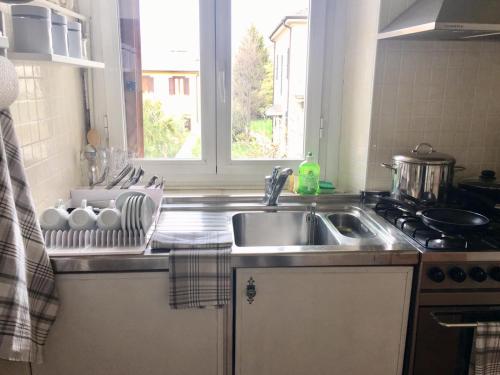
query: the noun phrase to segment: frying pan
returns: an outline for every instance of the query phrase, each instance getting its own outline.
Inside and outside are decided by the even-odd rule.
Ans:
[[[438,231],[450,234],[463,234],[471,232],[484,230],[488,226],[490,221],[487,217],[476,212],[458,209],[442,208],[432,208],[417,212],[417,215],[421,217],[423,223],[429,227]]]

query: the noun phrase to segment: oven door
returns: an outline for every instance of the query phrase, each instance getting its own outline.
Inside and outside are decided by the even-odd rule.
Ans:
[[[467,375],[468,371],[474,333],[474,325],[480,322],[500,321],[500,306],[490,306],[436,307],[428,306],[419,308],[413,373],[415,375]]]

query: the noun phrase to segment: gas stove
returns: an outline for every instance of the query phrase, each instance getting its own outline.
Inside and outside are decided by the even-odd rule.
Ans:
[[[405,234],[426,250],[445,251],[491,251],[500,250],[500,223],[493,220],[487,230],[476,233],[458,234],[449,234],[437,231],[426,226],[416,214],[419,208],[426,208],[429,206],[423,207],[413,206],[405,202],[401,202],[391,199],[381,199],[374,208],[377,214],[383,218]],[[458,206],[454,204],[448,206],[455,208]]]

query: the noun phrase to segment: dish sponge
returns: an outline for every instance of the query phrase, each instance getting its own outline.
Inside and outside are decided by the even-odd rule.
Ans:
[[[321,181],[320,180],[319,185],[320,194],[333,194],[335,190],[335,188],[332,182],[328,181]]]

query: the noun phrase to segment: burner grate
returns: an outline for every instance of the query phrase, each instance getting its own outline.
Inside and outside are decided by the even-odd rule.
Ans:
[[[377,214],[382,217],[426,249],[435,250],[487,250],[500,249],[500,226],[494,226],[484,233],[478,234],[469,234],[466,236],[445,234],[427,227],[415,213],[418,207],[414,207],[414,212],[408,208],[406,204],[402,204],[392,199],[386,199],[377,203],[374,209]]]

